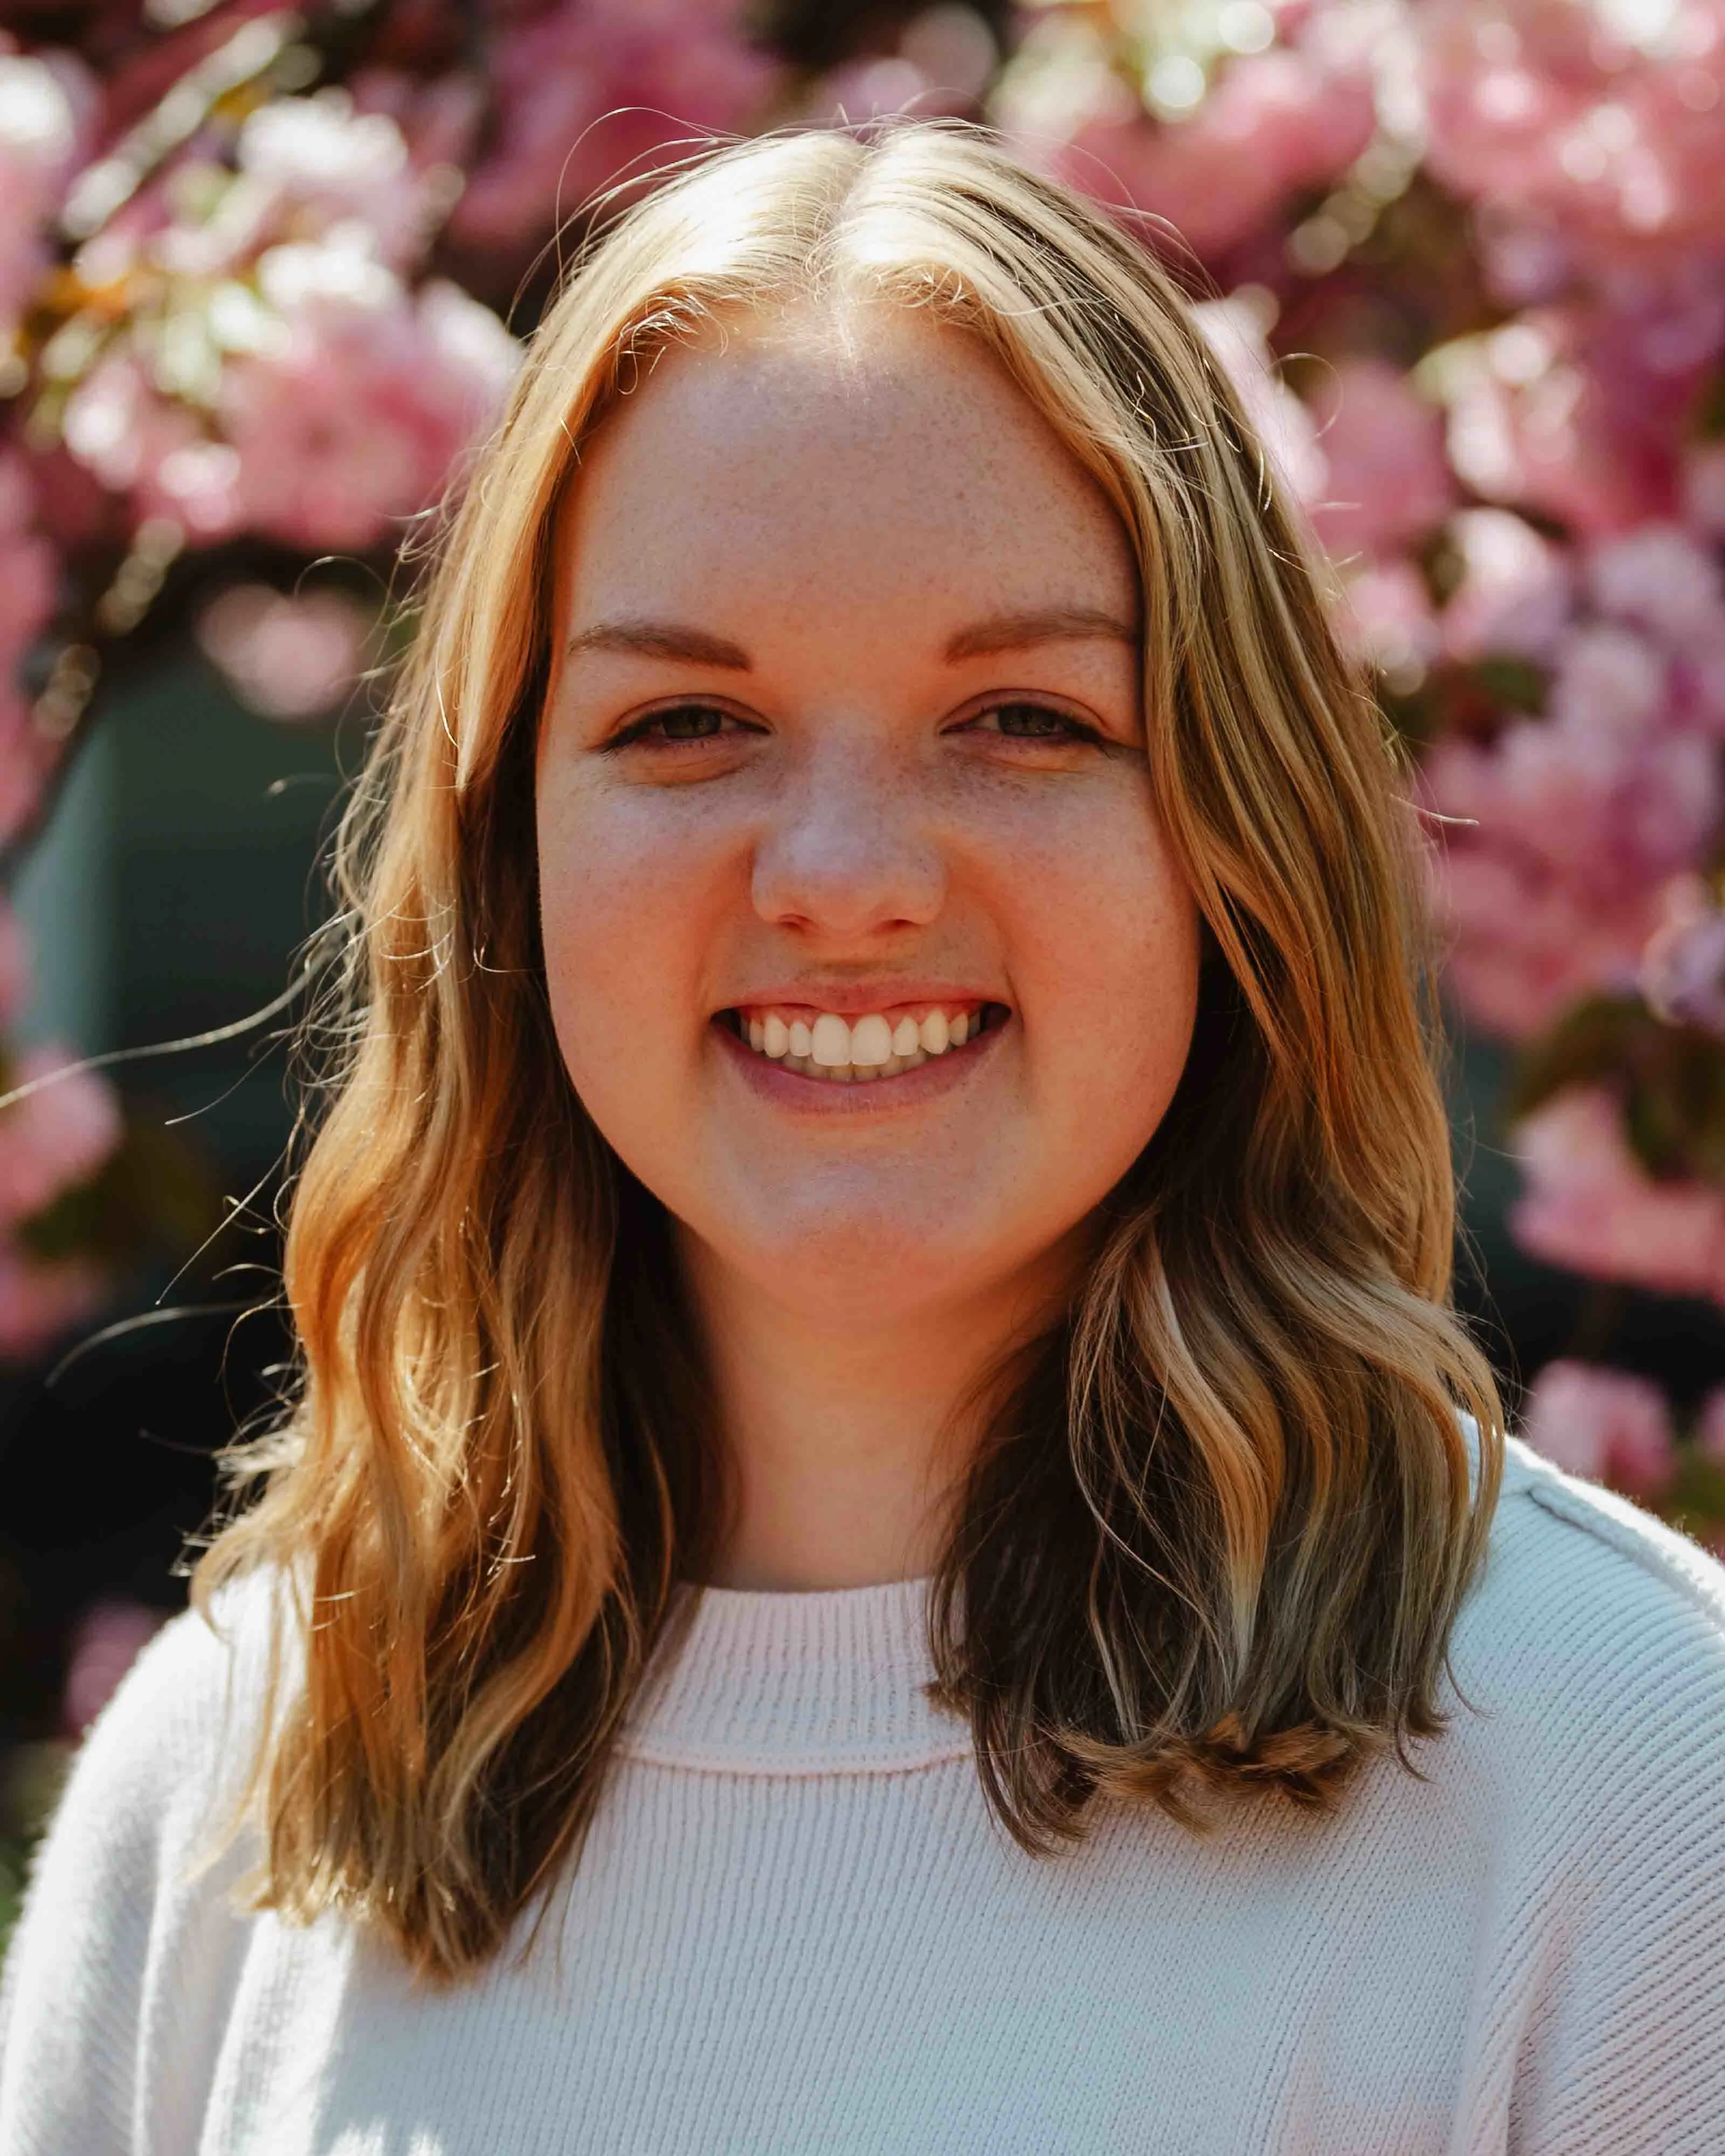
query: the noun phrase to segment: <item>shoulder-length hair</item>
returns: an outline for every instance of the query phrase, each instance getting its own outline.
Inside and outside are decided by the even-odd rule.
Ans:
[[[711,1556],[726,1499],[723,1450],[662,1211],[604,1143],[567,1078],[551,1023],[538,936],[531,803],[534,738],[547,677],[552,518],[586,438],[661,347],[765,308],[831,299],[918,308],[985,345],[1107,493],[1141,564],[1147,747],[1161,812],[1205,921],[1206,952],[1191,1059],[1162,1127],[1110,1199],[1097,1255],[1058,1326],[992,1374],[930,1599],[937,1697],[969,1722],[986,1799],[1029,1853],[1081,1838],[1093,1797],[1148,1800],[1202,1832],[1222,1797],[1257,1791],[1330,1810],[1367,1759],[1445,1727],[1437,1695],[1452,1624],[1481,1555],[1502,1471],[1502,1413],[1489,1366],[1450,1306],[1455,1196],[1418,824],[1404,757],[1330,634],[1304,532],[1173,281],[1106,215],[963,124],[919,122],[875,133],[791,132],[705,152],[586,247],[536,336],[504,417],[438,547],[418,636],[335,848],[344,957],[327,1109],[296,1176],[285,1270],[300,1352],[290,1411],[279,1430],[236,1449],[236,1476],[263,1484],[199,1560],[195,1599],[261,1565],[290,1578],[293,1686],[272,1688],[247,1794],[262,1840],[254,1903],[303,1919],[334,1903],[379,1925],[434,1982],[475,1972],[585,1840],[619,1722]],[[1462,1419],[1478,1424],[1476,1489]]]

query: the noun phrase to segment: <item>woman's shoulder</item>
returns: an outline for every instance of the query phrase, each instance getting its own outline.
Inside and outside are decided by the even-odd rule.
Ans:
[[[1450,1665],[1461,1702],[1443,1742],[1456,1741],[1448,1784],[1463,1830],[1456,1840],[1500,1940],[1476,1998],[1497,2056],[1512,2061],[1517,2146],[1548,2150],[1714,2147],[1725,2097],[1725,1969],[1717,1949],[1725,1897],[1725,1566],[1690,1537],[1614,1491],[1565,1472],[1512,1438],[1484,1567],[1452,1635]]]
[[[270,1679],[280,1577],[263,1571],[218,1590],[207,1614],[195,1608],[172,1619],[145,1648],[85,1738],[46,1835],[39,1845],[0,1984],[0,2148],[75,2148],[95,2156],[131,2147],[139,2092],[140,2042],[151,1998],[220,1965],[239,1936],[224,1892],[247,1855],[242,1834],[223,1839],[222,1829],[249,1767]]]
[[[1725,1565],[1693,1538],[1620,1494],[1563,1471],[1512,1435],[1483,1571],[1457,1625],[1451,1659],[1464,1697],[1479,1689],[1567,1750],[1573,1745],[1682,1758],[1717,1753],[1725,1767]]]

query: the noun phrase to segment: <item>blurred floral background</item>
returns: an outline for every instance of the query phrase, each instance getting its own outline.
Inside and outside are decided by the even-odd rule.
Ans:
[[[0,1929],[60,1763],[144,1639],[184,1595],[175,1557],[211,1502],[210,1451],[268,1406],[288,1346],[270,1296],[295,977],[323,905],[315,860],[407,626],[396,553],[491,418],[592,195],[701,136],[912,114],[977,117],[1109,207],[1184,279],[1329,557],[1336,619],[1418,756],[1455,1036],[1455,1121],[1466,1214],[1461,1289],[1536,1446],[1725,1548],[1725,0],[1055,0],[1024,6],[756,0],[43,0],[0,6]]]

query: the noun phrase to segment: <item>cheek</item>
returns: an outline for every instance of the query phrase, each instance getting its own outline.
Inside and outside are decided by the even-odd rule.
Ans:
[[[1141,784],[1111,788],[1079,814],[1023,834],[999,888],[1025,1025],[1027,1078],[1041,1108],[1080,1150],[1120,1156],[1122,1170],[1153,1134],[1184,1068],[1196,1014],[1201,942],[1199,911]]]
[[[593,790],[547,791],[538,811],[541,916],[548,992],[557,1035],[572,1080],[602,1129],[634,1099],[655,1097],[692,1054],[706,1016],[699,999],[701,960],[710,945],[723,870],[722,851],[691,831],[667,833],[636,803]]]

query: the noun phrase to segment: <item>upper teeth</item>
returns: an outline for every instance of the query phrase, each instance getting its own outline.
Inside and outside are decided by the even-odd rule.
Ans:
[[[979,1025],[981,1013],[969,1009],[950,1012],[935,1007],[919,1018],[912,1013],[870,1013],[850,1020],[830,1012],[787,1019],[776,1011],[747,1016],[747,1036],[752,1047],[773,1059],[811,1065],[824,1072],[855,1071],[886,1075],[963,1045]]]

